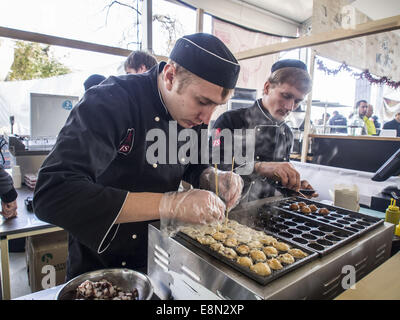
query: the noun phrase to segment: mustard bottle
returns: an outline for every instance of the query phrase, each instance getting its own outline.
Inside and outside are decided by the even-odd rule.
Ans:
[[[395,235],[400,237],[400,223],[396,226],[395,231]]]
[[[395,201],[392,197],[391,202],[386,211],[385,221],[397,225],[399,224],[400,216],[400,211],[398,206],[396,206],[396,199]]]

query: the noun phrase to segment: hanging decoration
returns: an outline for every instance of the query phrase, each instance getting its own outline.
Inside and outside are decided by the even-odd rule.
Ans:
[[[370,83],[380,85],[386,85],[394,89],[398,89],[400,86],[400,81],[396,82],[385,76],[377,78],[370,74],[369,70],[367,69],[360,73],[355,72],[344,62],[336,69],[330,69],[326,67],[322,60],[318,59],[317,58],[316,62],[318,66],[318,69],[323,71],[329,75],[335,75],[339,73],[339,72],[343,70],[351,73],[354,78],[359,79],[367,79]]]

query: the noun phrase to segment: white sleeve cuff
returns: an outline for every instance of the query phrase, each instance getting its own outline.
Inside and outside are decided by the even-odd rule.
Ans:
[[[109,242],[105,247],[104,249],[101,249],[105,240],[110,232],[116,221],[121,213],[122,209],[123,208],[129,194],[129,192],[127,192],[127,194],[123,203],[116,217],[113,222],[110,226],[103,238],[98,248],[97,253],[100,254],[107,250],[107,249],[115,237],[118,231],[120,224],[118,224],[114,233],[114,234]]]

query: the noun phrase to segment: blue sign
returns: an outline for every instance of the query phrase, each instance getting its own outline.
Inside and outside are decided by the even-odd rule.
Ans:
[[[70,100],[66,100],[62,103],[62,107],[67,110],[71,110],[73,106],[71,101]]]

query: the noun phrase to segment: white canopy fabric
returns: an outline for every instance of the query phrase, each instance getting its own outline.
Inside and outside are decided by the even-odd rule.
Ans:
[[[14,127],[14,133],[22,135],[30,135],[30,93],[50,94],[76,96],[81,97],[84,92],[83,82],[92,74],[101,74],[107,77],[111,75],[117,75],[119,64],[113,64],[93,70],[71,73],[66,75],[42,79],[19,81],[0,81],[0,134],[9,133],[11,132],[9,117],[13,115],[15,120]]]

